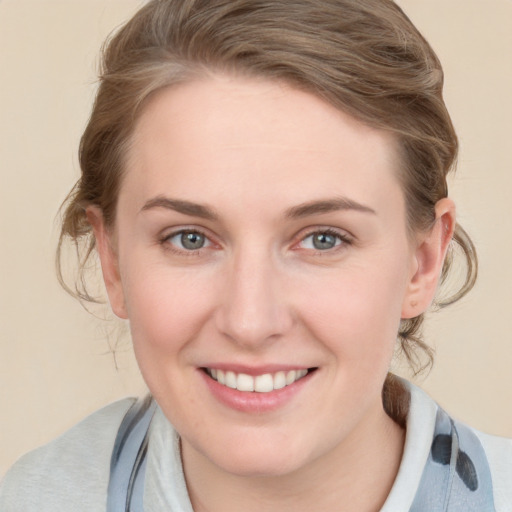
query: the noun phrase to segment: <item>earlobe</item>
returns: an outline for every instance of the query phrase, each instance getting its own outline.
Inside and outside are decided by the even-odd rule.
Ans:
[[[435,209],[436,218],[433,227],[419,238],[418,243],[413,256],[414,260],[412,265],[411,275],[402,307],[402,319],[411,318],[419,315],[427,310],[434,298],[445,258],[455,227],[455,206],[452,200],[448,198],[444,198],[437,202]]]
[[[86,210],[87,219],[92,227],[96,243],[96,248],[99,254],[104,282],[106,287],[111,307],[115,315],[126,320],[127,316],[121,279],[119,271],[118,260],[111,234],[105,225],[102,212],[97,206],[89,206]]]

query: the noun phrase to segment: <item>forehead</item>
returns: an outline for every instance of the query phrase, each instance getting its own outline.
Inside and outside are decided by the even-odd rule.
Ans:
[[[243,194],[248,200],[263,195],[283,202],[288,195],[291,203],[305,202],[317,195],[351,195],[352,200],[363,202],[371,186],[377,189],[387,182],[395,188],[399,187],[395,141],[391,134],[369,127],[331,106],[317,97],[282,83],[221,75],[217,75],[161,90],[153,96],[146,106],[135,128],[127,163],[125,180],[120,193],[128,189],[141,201],[151,196],[170,192],[185,199],[206,202],[225,192],[226,200],[235,201],[229,193]]]

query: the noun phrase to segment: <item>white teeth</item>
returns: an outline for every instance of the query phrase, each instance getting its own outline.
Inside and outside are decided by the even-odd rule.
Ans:
[[[291,384],[296,380],[296,376],[297,374],[295,370],[291,370],[293,371],[289,371],[286,375],[286,385],[290,385]]]
[[[274,390],[274,385],[273,378],[271,374],[266,374],[258,376],[254,379],[255,381],[255,391],[260,392],[269,392]]]
[[[225,374],[225,385],[233,389],[237,389],[237,377],[234,372],[228,370]]]
[[[280,389],[286,386],[286,377],[285,372],[281,371],[277,372],[274,376],[274,389]]]
[[[237,389],[241,391],[247,391],[251,392],[254,391],[255,387],[254,382],[254,378],[248,375],[244,374],[238,374],[237,381]]]
[[[254,377],[243,373],[237,374],[232,371],[225,371],[218,369],[208,368],[207,372],[213,379],[230,388],[246,392],[254,392],[265,393],[280,389],[292,384],[308,374],[308,369],[292,370],[287,372],[283,371],[279,371],[274,374],[268,373]]]

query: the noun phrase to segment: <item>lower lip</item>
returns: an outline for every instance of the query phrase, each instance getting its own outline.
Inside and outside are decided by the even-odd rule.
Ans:
[[[262,413],[274,411],[284,406],[292,400],[304,387],[311,379],[315,372],[310,372],[306,375],[292,384],[280,389],[265,393],[257,392],[245,392],[230,388],[217,382],[209,376],[202,370],[198,370],[201,374],[210,391],[217,400],[230,408],[241,412],[250,413]]]

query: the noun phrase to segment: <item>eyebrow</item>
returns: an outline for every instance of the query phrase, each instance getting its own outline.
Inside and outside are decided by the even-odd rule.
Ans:
[[[218,216],[212,208],[189,201],[174,199],[162,196],[158,196],[147,201],[142,208],[140,212],[158,208],[163,208],[175,211],[182,214],[201,218],[209,220],[217,220]]]
[[[331,199],[327,199],[308,202],[295,206],[287,210],[286,217],[291,218],[300,218],[318,214],[328,213],[343,210],[353,210],[364,213],[376,214],[376,211],[369,207],[345,197],[336,197]]]
[[[301,218],[314,215],[333,212],[343,210],[353,210],[365,213],[376,214],[375,210],[348,198],[342,197],[312,201],[303,203],[288,209],[284,216],[288,218]],[[162,196],[158,196],[147,201],[142,208],[141,212],[156,208],[162,208],[172,210],[182,214],[201,218],[209,220],[217,220],[218,216],[213,209],[200,204],[184,200],[174,199]]]

